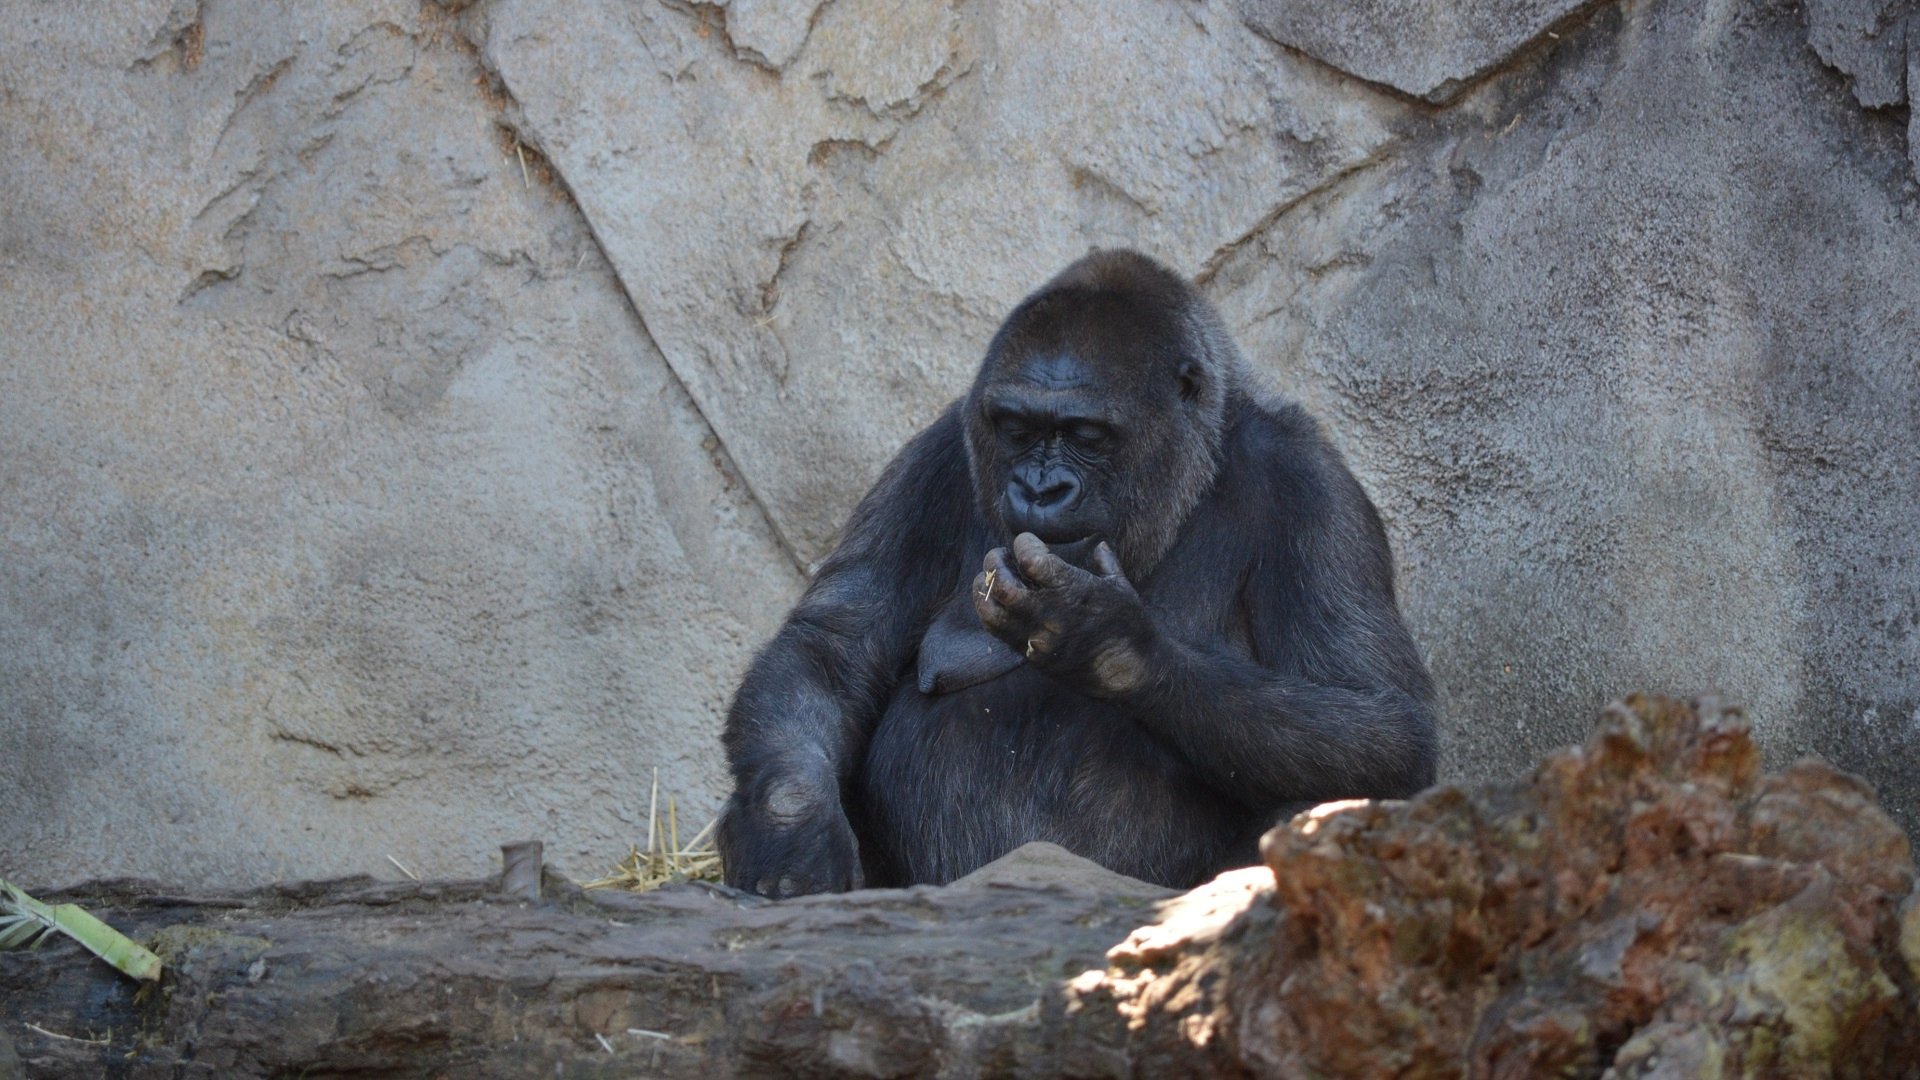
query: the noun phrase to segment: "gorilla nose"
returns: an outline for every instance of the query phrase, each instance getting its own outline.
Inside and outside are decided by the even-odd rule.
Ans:
[[[1080,487],[1078,480],[1068,475],[1055,474],[1036,483],[1031,483],[1024,477],[1016,475],[1012,478],[1009,493],[1015,506],[1033,510],[1051,509],[1069,505],[1079,493]]]

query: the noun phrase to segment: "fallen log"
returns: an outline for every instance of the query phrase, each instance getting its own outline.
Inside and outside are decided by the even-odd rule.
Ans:
[[[548,874],[535,901],[491,883],[375,883],[366,879],[270,887],[239,894],[178,894],[146,882],[100,882],[48,897],[83,903],[164,958],[164,980],[145,992],[66,945],[0,956],[0,1076],[455,1076],[1403,1076],[1920,1076],[1920,924],[1907,841],[1857,780],[1814,762],[1766,776],[1735,712],[1650,698],[1610,708],[1595,736],[1517,782],[1319,809],[1268,835],[1261,866],[1178,896],[1094,868],[1055,849],[1027,848],[961,884],[769,903],[690,884],[643,895],[582,891]]]
[[[179,895],[145,882],[99,882],[69,893],[137,939],[148,940],[169,966],[165,985],[144,1000],[111,970],[56,947],[0,958],[0,1013],[28,1076],[98,1076],[104,1064],[127,1076],[436,1075],[463,1077],[591,1076],[842,1075],[892,1076],[932,1072],[940,1060],[987,1060],[995,1050],[1024,1054],[1049,1073],[1046,1047],[1021,1043],[1064,1021],[1041,1013],[1046,990],[1105,964],[1104,951],[1152,916],[1153,903],[1170,892],[1103,872],[1056,850],[1027,853],[964,885],[767,902],[700,885],[673,886],[645,894],[581,890],[549,873],[539,902],[528,902],[492,883],[379,883],[363,879],[276,886],[240,894]]]

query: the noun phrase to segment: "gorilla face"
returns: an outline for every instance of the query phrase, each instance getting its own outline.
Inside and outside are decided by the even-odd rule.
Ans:
[[[973,482],[982,517],[1000,527],[999,544],[1031,532],[1068,562],[1081,566],[1102,539],[1114,547],[1128,575],[1141,579],[1171,545],[1188,512],[1212,483],[1225,408],[1222,369],[1232,369],[1236,356],[1215,354],[1212,326],[1166,296],[1184,297],[1186,286],[1155,266],[1142,282],[1138,266],[1128,266],[1135,276],[1122,283],[1088,279],[1092,270],[1064,276],[1020,306],[997,333],[968,402],[966,431]]]
[[[998,452],[995,456],[1007,466],[1000,513],[1012,533],[1031,532],[1052,546],[1110,536],[1116,523],[1113,494],[1107,481],[1120,435],[1112,410],[1087,364],[1072,356],[1057,354],[1031,360],[982,400],[983,418],[993,433]]]

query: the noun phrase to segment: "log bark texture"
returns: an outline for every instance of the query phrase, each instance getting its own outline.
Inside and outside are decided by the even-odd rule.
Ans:
[[[277,886],[237,895],[168,896],[149,881],[99,882],[57,897],[83,902],[136,939],[151,941],[169,965],[166,983],[141,1001],[130,984],[63,943],[0,958],[0,1012],[25,1076],[444,1076],[455,1077],[604,1076],[893,1076],[1002,1071],[1052,1075],[1075,1071],[1065,1054],[1087,1045],[1104,1061],[1123,1062],[1125,1025],[1118,1017],[1066,1016],[1063,986],[1078,974],[1105,969],[1104,952],[1145,921],[1168,891],[1044,856],[1019,860],[1013,874],[946,888],[890,889],[769,904],[690,884],[643,895],[581,890],[549,874],[540,903],[514,899],[491,882],[396,884],[359,879]]]

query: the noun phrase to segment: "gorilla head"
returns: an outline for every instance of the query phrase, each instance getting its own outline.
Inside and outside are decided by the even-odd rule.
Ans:
[[[982,513],[1005,539],[1029,531],[1071,562],[1082,564],[1099,540],[1109,541],[1129,575],[1142,576],[1158,562],[1217,474],[1229,391],[1240,383],[1242,360],[1213,312],[1182,279],[1144,256],[1128,251],[1102,251],[1083,257],[1022,303],[995,336],[965,405],[966,440],[972,480]]]

